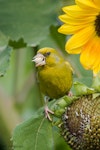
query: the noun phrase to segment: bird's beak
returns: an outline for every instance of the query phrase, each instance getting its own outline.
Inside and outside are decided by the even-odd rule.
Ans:
[[[43,54],[40,53],[36,53],[38,54],[34,56],[32,60],[34,63],[35,61],[36,67],[45,65],[46,64],[45,57]]]

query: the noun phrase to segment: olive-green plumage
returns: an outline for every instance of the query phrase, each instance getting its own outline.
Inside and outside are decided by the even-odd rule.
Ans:
[[[68,93],[72,85],[72,69],[69,63],[65,61],[63,57],[55,50],[47,47],[48,48],[43,48],[38,51],[36,56],[35,56],[33,61],[35,62],[37,67],[38,67],[38,77],[41,91],[45,94],[43,95],[49,96],[51,98],[59,98],[63,96]],[[40,57],[38,57],[39,55]],[[41,58],[41,61],[40,59]]]

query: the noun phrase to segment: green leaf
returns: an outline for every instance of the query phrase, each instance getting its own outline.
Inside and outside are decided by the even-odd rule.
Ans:
[[[66,36],[62,34],[59,33],[58,30],[59,27],[57,26],[53,26],[53,24],[50,28],[50,32],[47,38],[43,40],[40,44],[40,47],[47,47],[48,44],[48,47],[52,47],[56,49],[60,49],[64,51],[65,47]]]
[[[55,150],[71,150],[67,143],[63,137],[64,136],[59,135],[59,132],[61,132],[61,129],[57,129],[59,130],[56,129],[58,128],[54,129],[55,130],[57,131],[55,132],[53,132],[54,139],[55,145]],[[55,128],[55,127],[54,126],[54,128]]]
[[[57,22],[57,11],[59,10],[60,2],[61,1],[53,0],[13,0],[8,0],[10,1],[4,0],[5,1],[0,1],[0,29],[4,34],[9,36],[12,40],[18,41],[21,38],[23,38],[26,44],[27,42],[29,46],[35,46],[41,42],[39,41],[41,41],[46,38],[49,32],[49,28],[51,25],[55,25]]]
[[[85,84],[90,87],[92,83],[93,75],[91,70],[87,70],[84,68],[83,67],[81,63],[80,62],[80,55],[68,55],[68,59],[71,64],[74,71],[74,81],[83,82],[81,83]]]
[[[9,47],[8,46],[8,40],[9,40],[1,31],[0,34],[0,76],[3,76],[5,73],[9,65],[10,56],[11,52],[12,49]]]
[[[27,44],[23,42],[25,41],[21,38],[17,41],[10,40],[9,43],[9,45],[15,49],[23,48],[27,46]]]
[[[93,88],[97,91],[95,92],[100,92],[100,74],[97,75],[97,76],[93,78],[92,88]]]
[[[3,49],[3,51],[0,51],[0,76],[3,76],[5,73],[9,65],[10,58],[11,50],[13,50],[9,47],[5,47],[7,48]]]
[[[40,149],[47,150],[54,150],[54,147],[52,133],[52,128],[51,124],[48,120],[43,117],[45,116],[41,116],[39,117],[33,118],[35,117],[33,117],[21,124],[16,127],[13,134],[13,146],[14,150],[42,150]]]
[[[0,52],[6,48],[8,44],[9,38],[5,36],[1,31],[0,34]]]
[[[96,91],[92,88],[90,88],[85,85],[85,84],[79,82],[75,82],[73,83],[74,85],[74,89],[75,95],[79,96],[80,94],[80,96],[85,95],[92,94]]]

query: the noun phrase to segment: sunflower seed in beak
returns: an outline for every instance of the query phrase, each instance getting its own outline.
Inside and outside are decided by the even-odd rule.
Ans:
[[[32,61],[35,62],[36,66],[36,67],[45,65],[46,64],[45,60],[45,56],[43,54],[39,53],[33,57]]]

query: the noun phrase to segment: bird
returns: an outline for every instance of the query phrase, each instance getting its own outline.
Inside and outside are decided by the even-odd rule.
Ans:
[[[45,47],[38,50],[36,55],[33,57],[32,61],[35,62],[35,66],[39,69],[37,69],[38,75],[38,79],[40,87],[41,92],[45,95],[45,96],[47,100],[49,96],[50,99],[58,99],[67,94],[68,94],[72,86],[73,80],[72,73],[73,75],[73,70],[69,62],[65,60],[63,56],[56,50],[54,48],[46,47]],[[54,112],[49,109],[46,102],[45,109],[45,115],[50,121],[51,119],[48,113],[54,114]]]

